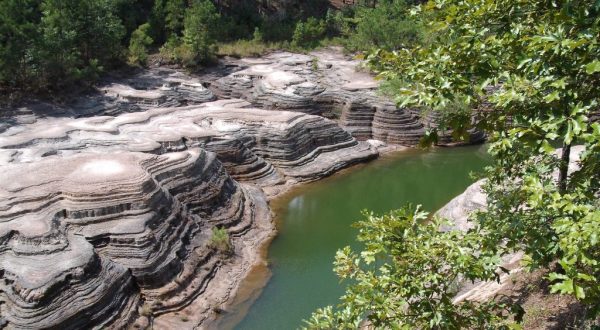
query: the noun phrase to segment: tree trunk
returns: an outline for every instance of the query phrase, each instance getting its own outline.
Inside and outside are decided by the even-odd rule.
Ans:
[[[570,161],[571,143],[567,144],[563,144],[561,159],[559,167],[559,174],[558,183],[559,193],[564,194],[567,189],[567,185],[568,169]]]

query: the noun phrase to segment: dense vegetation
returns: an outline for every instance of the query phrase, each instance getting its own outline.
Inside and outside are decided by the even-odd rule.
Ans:
[[[448,127],[455,130],[457,138],[465,138],[469,129],[476,128],[488,131],[494,164],[485,171],[485,191],[488,197],[488,208],[470,217],[475,227],[466,233],[437,231],[440,221],[427,222],[426,216],[417,210],[409,208],[380,217],[369,215],[360,225],[359,241],[364,242],[364,250],[359,252],[343,249],[336,256],[335,270],[340,278],[352,280],[337,309],[330,307],[317,311],[308,322],[309,328],[355,328],[360,324],[370,323],[378,327],[410,329],[417,328],[445,329],[468,328],[518,328],[523,312],[517,301],[497,299],[486,303],[452,302],[452,288],[461,280],[492,280],[501,272],[498,257],[518,251],[525,251],[524,264],[531,269],[543,267],[552,269],[547,277],[554,292],[573,296],[587,307],[587,316],[594,319],[600,315],[600,124],[589,119],[598,112],[600,89],[600,6],[597,1],[585,0],[546,1],[542,0],[437,0],[412,9],[412,17],[418,22],[427,20],[430,43],[392,52],[380,49],[369,57],[370,64],[386,82],[386,91],[395,97],[400,105],[416,107],[442,114]],[[572,145],[585,146],[578,169],[568,171]],[[436,132],[432,129],[426,142],[435,142]],[[478,109],[474,116],[464,110]],[[554,260],[559,266],[549,267]]]
[[[17,91],[52,92],[77,83],[92,84],[101,73],[128,65],[145,66],[155,53],[154,60],[160,63],[178,64],[190,68],[212,64],[218,55],[257,55],[276,49],[307,50],[331,42],[345,45],[352,51],[380,48],[391,50],[400,45],[408,45],[420,39],[420,28],[405,20],[408,6],[402,1],[383,0],[376,7],[374,1],[357,1],[356,5],[340,11],[334,10],[327,0],[316,0],[292,2],[277,1],[195,0],[42,0],[0,0],[0,89],[10,92]]]
[[[39,91],[62,88],[75,82],[93,82],[102,71],[121,66],[127,61],[134,65],[145,65],[149,52],[159,48],[166,61],[176,62],[191,67],[213,61],[217,42],[251,37],[256,29],[263,30],[266,40],[281,38],[291,39],[296,22],[310,15],[326,14],[327,1],[314,0],[289,10],[287,16],[275,20],[270,13],[260,13],[261,8],[269,9],[258,2],[247,1],[171,0],[148,0],[144,1],[124,0],[46,0],[42,1],[24,0],[0,0],[0,87],[10,90],[25,89]]]

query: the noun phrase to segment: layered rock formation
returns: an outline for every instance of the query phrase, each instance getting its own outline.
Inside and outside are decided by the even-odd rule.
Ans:
[[[145,70],[126,78],[108,77],[94,92],[87,95],[76,97],[60,104],[37,101],[33,100],[18,108],[0,109],[0,132],[18,124],[29,124],[41,118],[62,116],[67,117],[84,117],[98,115],[116,115],[129,112],[137,112],[159,107],[171,107],[204,103],[215,100],[215,97],[210,90],[204,87],[200,79],[189,75],[183,72],[166,68],[156,68]]]
[[[70,155],[84,149],[88,151],[109,152],[123,150],[161,154],[198,147],[215,152],[233,178],[263,186],[270,186],[291,179],[298,181],[314,180],[355,162],[377,157],[377,152],[367,143],[358,141],[332,121],[321,117],[282,111],[277,112],[250,108],[248,103],[240,100],[223,100],[195,106],[153,109],[143,112],[128,113],[115,117],[108,116],[76,119],[56,118],[38,121],[32,124],[14,127],[0,134],[0,158],[4,163],[27,162],[37,161],[49,155]]]
[[[36,103],[10,112],[10,117],[0,121],[0,328],[102,328],[147,327],[150,321],[163,328],[186,328],[204,325],[235,296],[238,284],[260,260],[258,251],[275,231],[266,201],[297,182],[316,180],[352,164],[375,158],[379,154],[372,144],[361,140],[374,139],[393,144],[414,145],[423,134],[426,123],[412,110],[397,109],[392,102],[376,94],[376,83],[369,74],[355,71],[357,63],[329,50],[306,55],[275,53],[264,59],[241,59],[221,72],[196,78],[170,69],[146,70],[128,79],[108,80],[93,94],[61,105]],[[226,262],[209,242],[214,227],[226,228],[235,252]],[[186,324],[175,314],[185,310],[191,322]]]
[[[142,301],[161,313],[183,305],[202,292],[219,265],[220,259],[210,257],[215,251],[207,247],[210,241],[210,229],[215,226],[227,228],[231,236],[241,236],[256,225],[258,215],[264,218],[268,210],[263,194],[232,181],[213,154],[199,149],[194,149],[160,156],[130,152],[117,152],[109,154],[94,154],[86,153],[65,157],[52,156],[38,162],[3,166],[0,176],[0,240],[2,244],[0,263],[1,283],[0,306],[5,323],[14,328],[83,327],[125,326],[132,322]]]
[[[67,328],[116,327],[147,324],[147,316],[168,315],[191,304],[200,312],[195,323],[200,325],[214,314],[211,309],[226,303],[235,293],[235,287],[251,268],[260,245],[272,235],[273,227],[265,197],[258,187],[276,193],[272,188],[291,182],[315,180],[353,163],[376,157],[378,153],[367,143],[358,141],[329,119],[300,113],[254,109],[246,101],[226,100],[192,106],[159,108],[115,116],[98,116],[87,118],[44,118],[28,124],[13,125],[0,134],[0,325],[15,328],[63,327]],[[226,228],[237,252],[226,264],[209,245],[212,227]]]
[[[425,132],[424,127],[431,122],[421,120],[414,110],[397,108],[394,103],[377,93],[378,84],[369,73],[358,71],[359,62],[345,57],[338,51],[324,50],[313,52],[307,55],[278,52],[259,59],[243,59],[236,63],[243,69],[213,82],[209,88],[218,96],[224,98],[243,98],[259,108],[278,110],[290,110],[338,119],[341,126],[357,138],[364,140],[369,139],[377,139],[387,143],[405,145],[415,145]]]

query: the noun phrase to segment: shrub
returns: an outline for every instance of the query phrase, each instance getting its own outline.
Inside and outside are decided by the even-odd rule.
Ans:
[[[182,50],[185,54],[186,60],[184,64],[187,66],[191,66],[213,62],[216,51],[216,42],[214,37],[215,27],[219,20],[219,15],[211,1],[205,0],[196,0],[186,11],[184,22],[184,30],[183,43],[185,46]]]
[[[257,42],[262,42],[263,40],[263,36],[259,28],[260,27],[255,27],[255,29],[253,33],[253,37],[252,41]]]
[[[230,239],[229,234],[225,228],[214,227],[212,230],[212,235],[210,239],[209,246],[217,251],[226,255],[231,255],[233,252],[233,247]]]
[[[152,309],[148,304],[144,303],[141,308],[140,307],[139,314],[142,316],[151,316],[152,314]]]
[[[176,37],[172,37],[167,40],[159,50],[161,57],[166,61],[170,63],[176,63],[180,61],[180,57],[178,53],[178,49],[182,43],[180,39]]]
[[[331,306],[318,310],[305,322],[308,329],[356,329],[368,324],[377,329],[501,329],[507,326],[505,318],[512,313],[516,321],[520,321],[522,314],[521,306],[493,301],[478,303],[467,301],[456,303],[452,302],[457,290],[457,281],[478,279],[495,280],[500,276],[496,270],[499,259],[495,254],[482,250],[481,235],[475,232],[439,231],[440,226],[447,223],[436,217],[432,219],[419,208],[408,206],[381,216],[370,213],[364,213],[366,219],[356,224],[359,229],[358,240],[364,244],[363,251],[354,251],[348,246],[336,252],[334,270],[339,278],[350,282],[336,309]]]
[[[141,25],[133,32],[130,40],[129,49],[129,54],[128,59],[129,63],[134,65],[141,64],[145,64],[148,56],[148,51],[147,47],[153,43],[153,39],[149,36],[150,28],[150,24],[146,23]]]
[[[319,42],[324,36],[326,32],[327,28],[325,21],[310,17],[304,22],[298,22],[294,31],[292,39],[292,46],[307,49],[314,48],[318,46]]]

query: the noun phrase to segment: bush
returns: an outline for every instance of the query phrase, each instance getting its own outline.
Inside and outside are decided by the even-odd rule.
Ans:
[[[375,8],[367,7],[358,7],[353,11],[346,11],[347,18],[339,15],[328,18],[332,25],[347,37],[346,48],[351,51],[368,51],[379,48],[387,50],[394,50],[411,46],[421,41],[424,29],[420,22],[410,18],[408,14],[409,5],[405,1],[397,0],[381,1]]]
[[[185,47],[181,50],[185,53],[185,59],[184,64],[187,66],[194,66],[198,64],[205,64],[214,61],[216,50],[216,43],[214,35],[215,31],[215,27],[219,21],[220,17],[211,1],[207,0],[196,0],[186,11],[184,22],[184,30],[183,43]]]
[[[150,31],[150,24],[146,23],[141,25],[133,32],[130,40],[129,49],[129,54],[128,59],[129,63],[134,65],[141,64],[145,64],[148,56],[148,47],[153,43],[153,39],[148,35]]]
[[[480,233],[475,232],[439,231],[439,227],[447,223],[437,218],[432,219],[418,207],[408,206],[381,216],[365,213],[366,219],[356,224],[359,229],[358,240],[364,244],[363,251],[354,251],[349,247],[339,250],[335,256],[334,269],[339,279],[350,282],[337,308],[329,307],[317,310],[305,323],[308,329],[357,329],[369,324],[366,328],[387,329],[507,329],[506,318],[511,313],[518,322],[523,315],[519,305],[492,301],[478,303],[469,301],[453,303],[459,281],[474,280],[495,280],[499,278],[496,268],[499,257],[482,249]]]
[[[174,37],[170,37],[163,45],[159,50],[161,57],[168,63],[181,63],[182,55],[181,57],[180,47],[182,46],[182,42],[180,38]]]
[[[233,247],[230,239],[229,234],[225,228],[214,227],[212,230],[212,235],[210,239],[209,246],[210,248],[214,249],[218,252],[222,253],[226,255],[231,255],[233,252]]]
[[[325,21],[310,17],[304,22],[297,22],[292,39],[292,46],[307,49],[314,48],[318,46],[319,42],[325,35],[327,28]]]
[[[259,27],[255,27],[255,29],[253,33],[253,37],[252,41],[257,42],[262,42],[263,40],[263,35],[260,30]]]

